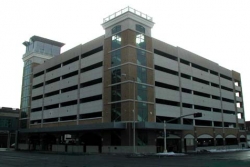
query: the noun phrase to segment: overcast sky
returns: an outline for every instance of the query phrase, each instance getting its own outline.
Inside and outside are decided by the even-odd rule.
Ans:
[[[20,108],[20,101],[23,63],[22,56],[25,52],[25,46],[21,45],[24,41],[28,41],[31,36],[36,35],[61,42],[67,44],[62,48],[62,52],[68,50],[77,45],[85,43],[104,34],[102,26],[103,18],[123,8],[129,6],[138,10],[152,17],[155,24],[152,30],[152,36],[158,39],[174,46],[178,46],[190,51],[215,62],[226,68],[240,72],[242,80],[246,120],[250,120],[250,114],[248,111],[250,108],[249,100],[250,96],[250,78],[249,74],[250,68],[249,56],[250,48],[250,1],[244,0],[174,0],[171,1],[167,0],[98,0],[69,0],[1,0],[0,3],[0,47],[1,51],[0,72],[1,79],[0,86],[0,106],[18,108]]]

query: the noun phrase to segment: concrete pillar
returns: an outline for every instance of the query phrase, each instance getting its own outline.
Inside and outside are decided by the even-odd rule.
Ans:
[[[10,148],[10,141],[11,135],[10,131],[8,131],[7,142],[7,148]]]
[[[185,152],[185,147],[184,149],[185,143],[184,144],[185,141],[183,137],[182,136],[181,141],[181,152]]]
[[[15,133],[15,150],[18,150],[18,139],[19,135],[18,137],[19,134],[17,130]]]

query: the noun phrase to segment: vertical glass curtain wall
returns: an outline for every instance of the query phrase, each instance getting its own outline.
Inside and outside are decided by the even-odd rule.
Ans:
[[[121,31],[121,27],[122,26],[118,25],[111,29],[112,34],[111,49],[115,51],[112,51],[111,54],[111,67],[115,67],[111,69],[111,84],[121,83],[121,67],[119,66],[121,63],[121,50],[119,49],[121,46],[121,42],[122,40],[120,32]],[[111,121],[113,122],[117,122],[121,121],[121,103],[119,102],[117,103],[113,103],[111,106]],[[121,85],[119,84],[111,87],[111,101],[113,102],[122,100],[121,99]]]
[[[20,127],[22,128],[26,128],[27,126],[27,119],[30,106],[29,107],[30,97],[30,92],[31,82],[32,66],[32,62],[29,60],[24,63],[23,78],[22,92],[21,101],[21,116]]]

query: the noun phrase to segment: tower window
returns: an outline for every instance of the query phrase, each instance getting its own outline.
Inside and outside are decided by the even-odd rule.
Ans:
[[[136,27],[136,31],[138,31],[145,34],[145,28],[142,26],[137,24]]]
[[[116,25],[118,26],[113,27],[111,31],[113,35],[114,34],[117,33],[121,31],[121,25]]]
[[[144,34],[137,33],[136,36],[136,46],[143,49],[146,49],[145,37]]]
[[[120,46],[121,48],[121,39],[122,41],[121,36],[120,34],[115,34],[117,35],[113,35],[112,38],[112,50],[115,49],[119,48]]]

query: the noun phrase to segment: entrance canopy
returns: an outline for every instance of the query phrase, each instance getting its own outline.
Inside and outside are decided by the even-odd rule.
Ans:
[[[236,138],[236,136],[234,135],[230,135],[226,136],[226,138]]]
[[[20,129],[19,132],[22,133],[36,133],[53,132],[67,132],[78,131],[87,130],[85,131],[92,130],[101,130],[118,129],[126,129],[126,123],[118,122],[113,122],[109,123],[104,123],[92,124],[80,125],[66,126],[54,127],[44,128]]]
[[[209,138],[213,138],[213,137],[207,134],[202,134],[204,135],[201,135],[197,138],[200,139],[204,139],[207,138],[205,139]]]

